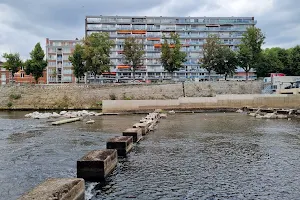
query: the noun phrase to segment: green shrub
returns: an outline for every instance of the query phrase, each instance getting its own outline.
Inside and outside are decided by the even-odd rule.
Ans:
[[[7,107],[11,108],[13,106],[12,102],[8,102],[7,105]]]
[[[110,101],[111,100],[116,100],[117,98],[115,94],[113,93],[111,94],[109,94]]]
[[[21,94],[10,94],[10,99],[12,99],[16,100],[21,98]]]

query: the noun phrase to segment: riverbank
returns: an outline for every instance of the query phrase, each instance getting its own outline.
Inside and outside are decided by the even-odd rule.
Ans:
[[[164,84],[118,85],[78,85],[74,84],[70,85],[44,85],[4,86],[0,87],[0,110],[61,110],[65,109],[72,110],[102,110],[102,100],[169,100],[167,99],[175,100],[184,96],[181,82],[176,84]],[[186,97],[212,97],[223,94],[260,94],[262,87],[262,82],[258,81],[251,82],[212,82],[184,83],[184,92]]]

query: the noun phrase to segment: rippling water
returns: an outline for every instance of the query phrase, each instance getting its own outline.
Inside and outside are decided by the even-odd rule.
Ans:
[[[130,198],[141,199],[252,199],[300,199],[300,126],[299,121],[275,120],[262,120],[239,114],[214,113],[216,114],[181,114],[171,115],[159,123],[157,130],[149,135],[136,146],[127,159],[120,160],[117,168],[105,183],[86,183],[86,199],[126,199]],[[129,127],[140,119],[142,115],[110,116],[95,117],[96,123],[88,126],[82,122],[78,122],[57,127],[53,127],[45,120],[23,119],[25,112],[15,112],[7,113],[1,112],[0,117],[0,186],[1,199],[15,199],[49,177],[76,177],[76,161],[91,150],[105,148],[105,143],[108,138],[120,135],[123,129]]]

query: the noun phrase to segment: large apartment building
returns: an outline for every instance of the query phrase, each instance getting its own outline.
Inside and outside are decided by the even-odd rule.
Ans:
[[[75,82],[75,79],[72,68],[72,64],[69,60],[69,56],[71,55],[75,48],[75,45],[80,41],[76,39],[77,40],[49,40],[47,37],[46,42],[46,57],[48,62],[47,71],[47,84],[62,83],[70,83]]]
[[[110,78],[115,78],[119,80],[132,78],[132,73],[129,66],[124,65],[122,57],[123,51],[123,47],[125,38],[134,36],[142,39],[145,47],[145,55],[144,66],[140,67],[136,72],[136,78],[145,80],[166,79],[170,77],[163,67],[160,62],[162,38],[164,34],[167,38],[172,33],[177,33],[180,37],[180,41],[182,45],[181,50],[187,53],[187,61],[181,69],[175,72],[175,76],[179,78],[206,80],[208,79],[207,71],[200,66],[198,62],[202,55],[203,47],[206,38],[211,34],[219,36],[223,45],[228,45],[231,49],[236,50],[243,34],[249,26],[255,26],[256,22],[253,17],[149,17],[145,16],[141,17],[125,16],[86,16],[85,32],[86,36],[96,32],[107,32],[111,39],[115,41],[115,47],[113,48],[110,56],[112,65],[111,72],[107,74]],[[250,73],[250,79],[255,76]],[[212,74],[212,77],[217,77],[217,75]]]

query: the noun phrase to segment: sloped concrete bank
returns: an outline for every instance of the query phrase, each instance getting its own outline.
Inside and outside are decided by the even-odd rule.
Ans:
[[[172,99],[176,100],[181,97],[183,97],[183,89],[181,83],[175,84],[157,84],[125,85],[71,85],[48,85],[0,86],[0,109],[23,110],[43,110],[70,109],[75,110],[102,109],[102,100],[165,100]],[[184,83],[185,92],[185,96],[190,97],[210,97],[222,94],[257,94],[261,93],[262,86],[262,82],[258,81],[253,82],[210,82],[188,83]]]
[[[139,112],[146,112],[158,108],[166,110],[229,110],[233,110],[244,107],[262,107],[281,108],[285,108],[296,109],[300,108],[300,95],[287,95],[275,94],[269,95],[254,94],[250,95],[218,95],[215,97],[189,97],[176,99],[162,100],[130,100],[132,101],[124,100],[103,100],[103,113],[107,112],[112,113],[114,112],[118,113]]]

